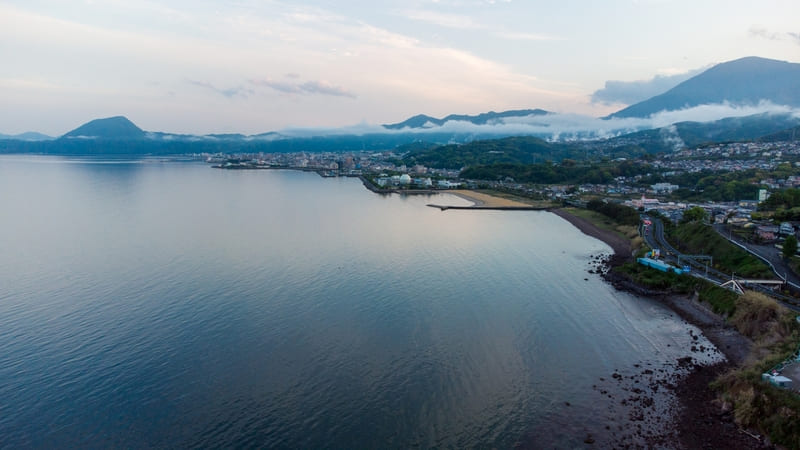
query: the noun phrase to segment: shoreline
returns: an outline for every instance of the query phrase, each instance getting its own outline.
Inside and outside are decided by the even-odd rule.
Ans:
[[[616,265],[632,258],[631,254],[632,250],[630,240],[623,237],[611,231],[599,228],[588,220],[570,213],[560,208],[549,211],[560,217],[579,229],[582,233],[600,240],[604,242],[611,247],[614,252],[613,261],[608,264],[611,266]]]
[[[613,268],[633,258],[630,241],[609,230],[603,230],[584,218],[573,215],[561,208],[550,211],[567,221],[585,234],[605,242],[615,253],[608,260],[602,277],[618,290],[653,299],[664,305],[686,322],[695,326],[725,356],[726,361],[706,366],[698,364],[693,361],[689,363],[689,373],[675,381],[673,391],[679,406],[666,432],[677,437],[677,445],[686,448],[741,448],[746,449],[771,448],[768,442],[754,438],[752,433],[741,432],[733,417],[732,412],[723,410],[716,400],[716,394],[709,385],[716,378],[734,368],[742,365],[749,356],[753,343],[725,322],[724,318],[713,312],[697,300],[696,295],[689,297],[650,290],[617,276],[612,272]],[[691,353],[699,351],[692,346]],[[649,444],[664,444],[655,442]]]

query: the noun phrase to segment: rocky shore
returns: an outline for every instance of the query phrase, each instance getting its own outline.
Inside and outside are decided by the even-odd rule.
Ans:
[[[725,356],[726,361],[710,365],[701,365],[692,357],[677,360],[671,370],[647,368],[627,377],[616,374],[612,379],[625,392],[631,392],[630,398],[608,399],[630,409],[628,422],[613,434],[613,442],[598,442],[599,445],[626,448],[726,448],[749,449],[773,448],[766,438],[738,427],[733,420],[733,415],[716,400],[716,393],[708,386],[714,379],[744,362],[750,353],[752,342],[726,323],[724,318],[714,313],[697,301],[696,296],[688,297],[651,290],[633,283],[609,269],[632,259],[632,248],[629,240],[611,231],[600,229],[586,219],[572,215],[563,210],[551,211],[565,219],[584,233],[607,243],[614,251],[613,255],[598,262],[596,269],[615,288],[661,301],[684,320],[700,329],[705,337]],[[660,389],[672,392],[677,405],[658,405],[659,400],[669,402],[664,396],[654,395]],[[691,345],[690,352],[697,355],[716,351],[699,345]],[[592,436],[587,436],[586,444],[596,444]],[[660,416],[662,410],[673,416],[669,419]],[[601,385],[595,388],[604,394],[608,389]],[[646,386],[650,388],[641,390],[639,386]]]

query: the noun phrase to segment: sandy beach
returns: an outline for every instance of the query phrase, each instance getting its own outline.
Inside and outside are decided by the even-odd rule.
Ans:
[[[531,205],[524,203],[508,199],[470,190],[459,189],[459,190],[446,191],[446,193],[455,195],[472,202],[477,206],[494,208],[501,207],[526,207]]]

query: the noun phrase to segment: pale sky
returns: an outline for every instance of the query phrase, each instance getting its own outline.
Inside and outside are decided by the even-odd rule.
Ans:
[[[294,127],[335,127],[398,122],[419,113],[440,117],[451,113],[472,114],[493,110],[540,108],[556,112],[602,116],[624,106],[626,83],[616,83],[613,94],[591,96],[609,81],[623,81],[640,89],[645,81],[681,74],[745,56],[758,56],[800,63],[800,1],[679,0],[537,1],[503,0],[315,1],[105,0],[0,0],[0,133],[13,134],[31,130],[58,136],[94,118],[124,115],[146,130],[197,134],[231,132],[252,134]]]

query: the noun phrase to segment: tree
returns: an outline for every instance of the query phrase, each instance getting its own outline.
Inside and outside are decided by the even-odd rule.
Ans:
[[[793,235],[789,235],[785,240],[783,244],[782,255],[783,253],[784,258],[788,259],[795,255],[797,251],[798,247],[798,242],[797,238]]]
[[[704,222],[707,216],[707,212],[702,207],[696,206],[684,211],[682,220],[682,223],[697,222]]]

